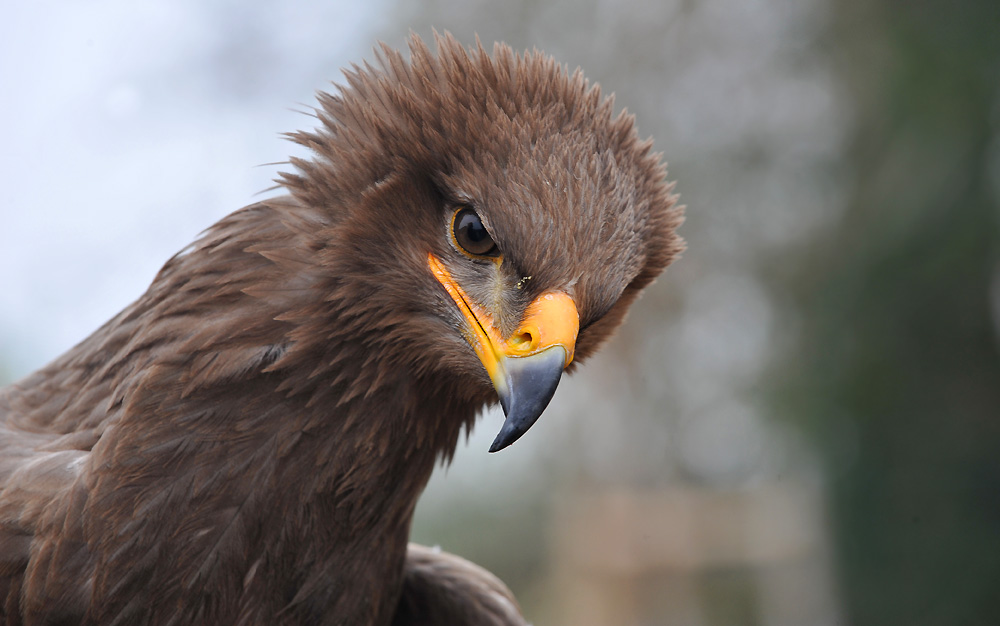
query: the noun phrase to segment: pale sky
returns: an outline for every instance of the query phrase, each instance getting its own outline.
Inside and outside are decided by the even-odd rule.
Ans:
[[[311,119],[295,111],[313,103],[313,92],[340,78],[339,68],[370,55],[381,3],[328,2],[312,4],[204,3],[188,0],[134,3],[118,0],[98,2],[40,2],[11,4],[0,24],[0,303],[0,380],[19,377],[57,357],[140,295],[164,262],[220,217],[252,202],[269,186],[279,167],[260,165],[285,160],[295,147],[278,135],[311,124]]]

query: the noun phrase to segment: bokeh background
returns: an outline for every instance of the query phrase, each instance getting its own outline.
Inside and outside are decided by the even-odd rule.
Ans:
[[[995,0],[685,0],[264,2],[96,1],[8,3],[0,27],[0,382],[14,381],[69,348],[140,294],[163,262],[218,218],[260,197],[294,147],[278,134],[309,125],[314,92],[340,80],[339,68],[368,58],[377,39],[401,48],[410,29],[428,38],[436,26],[466,42],[503,40],[520,50],[539,47],[613,92],[665,155],[689,215],[683,230],[690,249],[636,305],[625,327],[607,349],[561,387],[551,407],[526,438],[498,455],[485,453],[502,417],[488,412],[450,467],[438,469],[418,509],[413,537],[482,563],[511,585],[535,625],[991,625],[1000,623],[1000,4]]]

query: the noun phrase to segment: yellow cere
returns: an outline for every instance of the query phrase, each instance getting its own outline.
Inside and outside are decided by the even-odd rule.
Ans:
[[[530,356],[556,345],[563,346],[567,354],[564,366],[572,361],[576,339],[579,329],[579,317],[574,301],[567,294],[560,292],[548,292],[539,296],[528,305],[521,323],[509,339],[504,339],[495,327],[490,313],[473,302],[453,278],[440,260],[432,252],[428,257],[428,264],[433,274],[450,295],[468,322],[475,337],[472,345],[492,380],[499,374],[501,359]]]

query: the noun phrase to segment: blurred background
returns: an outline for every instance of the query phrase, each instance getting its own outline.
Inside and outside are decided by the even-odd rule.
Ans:
[[[563,386],[530,435],[498,455],[485,452],[502,419],[489,412],[449,468],[439,468],[419,507],[413,538],[463,555],[493,570],[512,587],[535,625],[972,625],[1000,623],[1000,4],[994,0],[658,0],[351,2],[102,1],[10,3],[0,27],[0,379],[14,381],[71,347],[140,294],[163,262],[220,217],[259,198],[294,147],[278,134],[307,126],[315,91],[340,80],[339,68],[368,58],[377,39],[401,48],[410,29],[428,39],[434,26],[466,42],[503,40],[520,50],[538,47],[612,91],[663,151],[688,211],[688,251],[646,294],[612,343]]]

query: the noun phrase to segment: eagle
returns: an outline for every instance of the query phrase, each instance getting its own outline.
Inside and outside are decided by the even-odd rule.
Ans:
[[[499,451],[521,437],[543,412],[563,374],[589,358],[622,321],[628,307],[684,248],[676,231],[683,217],[660,155],[637,134],[633,119],[577,70],[573,73],[538,51],[516,53],[506,45],[464,47],[450,35],[435,35],[435,51],[412,35],[407,56],[382,44],[371,62],[345,70],[346,85],[318,96],[314,129],[288,134],[312,156],[292,159],[276,182],[281,194],[231,213],[166,262],[144,294],[62,357],[0,392],[0,623],[34,625],[309,625],[524,624],[516,602],[501,581],[460,557],[407,543],[414,507],[437,462],[447,462],[483,407],[500,403],[506,418],[489,451]]]

